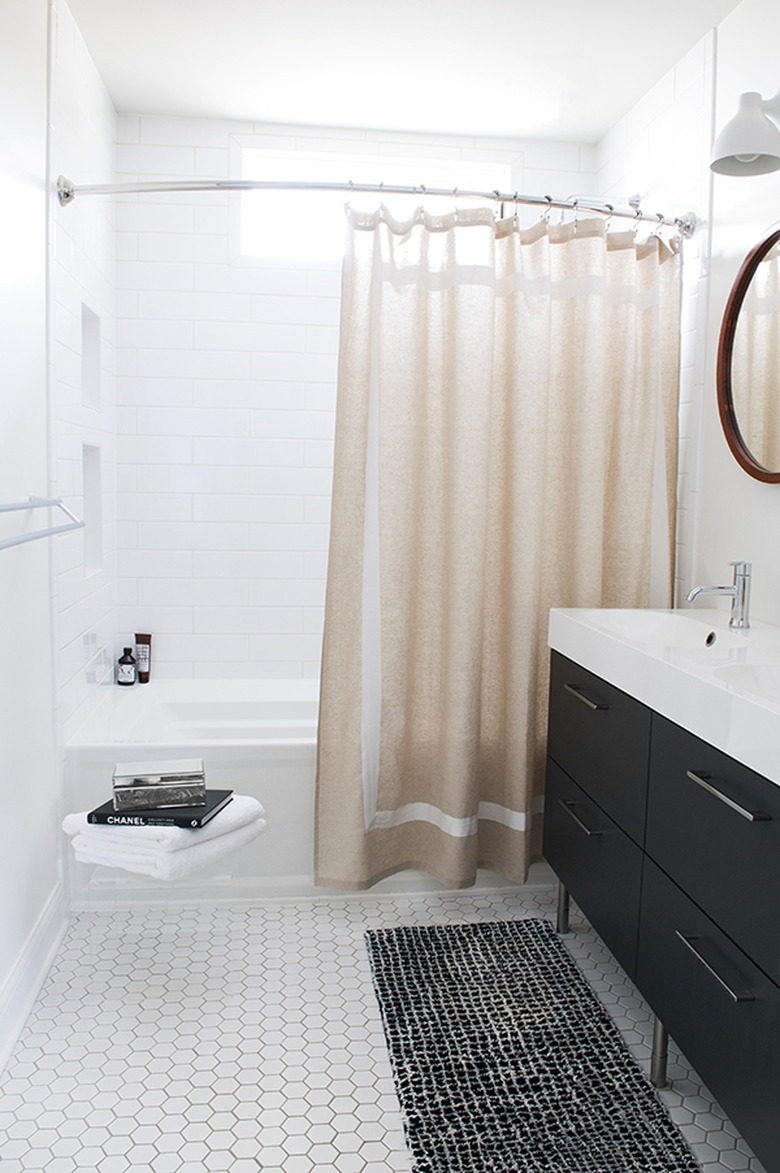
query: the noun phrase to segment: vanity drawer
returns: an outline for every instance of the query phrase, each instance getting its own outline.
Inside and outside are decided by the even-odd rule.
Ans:
[[[628,975],[634,977],[642,862],[642,852],[621,830],[552,760],[548,758],[545,806],[543,855]]]
[[[646,843],[646,852],[776,982],[780,983],[780,788],[657,714],[653,721]]]
[[[550,702],[548,737],[548,753],[602,808],[625,831],[641,846],[643,839],[651,713],[644,705],[554,651],[551,657]]]
[[[654,1011],[727,1114],[745,1136],[770,1173],[780,1173],[780,1113],[776,1110],[780,1095],[780,990],[649,860],[645,860],[636,983]]]

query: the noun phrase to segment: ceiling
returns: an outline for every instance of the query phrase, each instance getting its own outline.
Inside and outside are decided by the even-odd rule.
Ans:
[[[67,0],[118,111],[122,112],[204,116],[255,121],[545,139],[593,144],[712,27],[737,6],[738,0],[657,0],[645,5],[613,0],[315,0]]]

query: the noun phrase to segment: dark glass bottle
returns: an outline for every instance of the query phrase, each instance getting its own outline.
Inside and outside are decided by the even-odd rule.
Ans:
[[[123,651],[123,655],[118,659],[117,664],[116,683],[119,685],[132,685],[136,682],[137,674],[136,660],[132,653],[132,647],[125,647]]]

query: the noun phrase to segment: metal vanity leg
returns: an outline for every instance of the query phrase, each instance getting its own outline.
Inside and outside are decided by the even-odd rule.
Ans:
[[[650,1072],[650,1081],[655,1088],[662,1088],[668,1085],[666,1076],[668,1051],[668,1032],[656,1015],[654,1025]]]
[[[560,934],[569,933],[569,893],[567,888],[559,880],[558,889],[558,899],[557,910],[556,931]]]

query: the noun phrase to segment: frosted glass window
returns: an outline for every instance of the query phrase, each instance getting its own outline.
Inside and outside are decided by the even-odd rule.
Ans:
[[[101,319],[87,305],[81,305],[81,385],[83,405],[98,410],[101,404]]]
[[[241,254],[271,260],[302,261],[341,261],[346,231],[344,208],[346,202],[357,208],[373,208],[381,201],[400,219],[423,203],[433,211],[478,206],[476,200],[441,197],[306,191],[259,191],[242,193]],[[242,178],[249,179],[317,183],[366,183],[439,188],[449,190],[507,191],[512,181],[510,164],[488,164],[436,159],[324,154],[246,148],[242,154]]]

